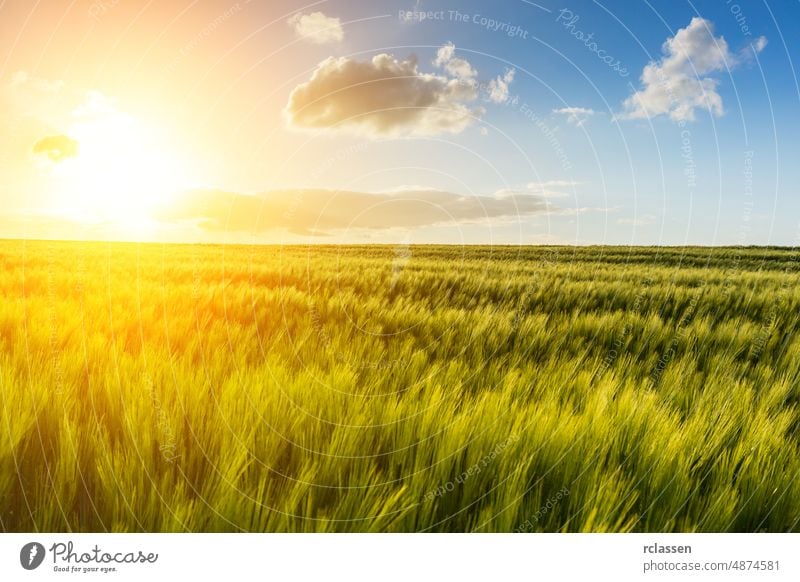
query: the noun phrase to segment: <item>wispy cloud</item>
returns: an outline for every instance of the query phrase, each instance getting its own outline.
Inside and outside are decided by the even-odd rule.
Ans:
[[[207,231],[238,231],[259,232],[284,229],[294,233],[319,236],[345,230],[379,230],[500,221],[556,211],[556,207],[541,196],[517,193],[505,195],[464,196],[450,192],[432,189],[415,189],[378,193],[311,189],[271,191],[255,196],[216,190],[202,190],[189,192],[160,211],[158,219],[168,221],[194,221]]]
[[[64,86],[64,82],[60,80],[50,80],[32,76],[25,71],[20,70],[12,74],[8,83],[12,87],[16,87],[27,86],[44,93],[57,93],[62,90]]]
[[[494,196],[503,197],[513,195],[521,196],[525,195],[539,197],[543,199],[558,198],[562,198],[570,196],[572,191],[580,183],[572,180],[550,180],[548,181],[530,182],[521,187],[511,188],[505,188],[497,191]]]
[[[583,126],[588,120],[592,116],[597,112],[589,108],[577,107],[564,107],[566,108],[554,109],[553,113],[560,115],[566,116],[567,122],[578,127]]]
[[[547,181],[533,182],[529,182],[526,186],[530,189],[543,188],[572,188],[582,183],[577,181],[571,180],[549,180]]]
[[[656,217],[650,214],[646,214],[631,218],[621,218],[617,219],[616,223],[618,224],[638,226],[650,225],[656,222]]]

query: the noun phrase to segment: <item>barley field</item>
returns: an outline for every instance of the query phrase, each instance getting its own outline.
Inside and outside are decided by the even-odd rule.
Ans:
[[[800,531],[800,296],[797,251],[777,248],[478,247],[434,246],[228,246],[1,241],[0,311],[0,530],[7,531],[461,532]]]

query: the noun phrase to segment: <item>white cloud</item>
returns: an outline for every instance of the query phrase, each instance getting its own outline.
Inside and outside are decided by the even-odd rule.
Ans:
[[[476,84],[468,80],[421,72],[413,56],[405,60],[398,60],[393,55],[382,53],[367,61],[359,61],[347,57],[329,58],[320,63],[309,81],[298,86],[292,91],[285,111],[291,125],[297,128],[330,130],[371,135],[434,135],[447,132],[459,133],[484,112],[481,108],[470,108],[467,104],[477,98]]]
[[[653,61],[644,67],[641,77],[643,87],[624,101],[622,117],[630,119],[650,118],[666,114],[675,122],[694,121],[696,109],[705,109],[715,116],[721,116],[724,111],[722,99],[717,90],[719,81],[710,75],[736,67],[746,57],[731,53],[725,38],[714,36],[713,22],[695,16],[686,28],[679,29],[674,37],[668,39],[662,46],[663,57],[657,62]],[[766,47],[766,40],[762,37],[751,46],[757,52]]]
[[[477,75],[477,72],[467,60],[455,56],[455,46],[451,43],[447,43],[438,49],[436,58],[433,62],[434,65],[445,70],[450,75],[466,82],[474,82]]]
[[[503,76],[499,76],[489,82],[488,90],[489,94],[488,96],[489,100],[495,103],[505,103],[509,97],[509,86],[514,79],[515,75],[515,69],[507,69]]]
[[[344,38],[344,32],[339,18],[331,17],[327,16],[321,12],[314,12],[309,14],[296,13],[287,20],[288,24],[293,28],[298,36],[316,44],[323,44],[342,41]]]
[[[567,118],[567,122],[578,127],[582,126],[591,116],[595,114],[595,111],[589,108],[575,107],[564,107],[566,108],[554,109],[553,113],[566,116]]]

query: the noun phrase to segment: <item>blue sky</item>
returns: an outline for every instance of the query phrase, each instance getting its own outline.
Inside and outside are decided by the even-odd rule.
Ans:
[[[800,213],[797,166],[792,162],[798,150],[798,91],[792,67],[798,47],[787,25],[800,21],[798,3],[727,3],[723,1],[645,3],[580,1],[561,3],[544,1],[537,3],[551,12],[520,2],[461,2],[457,3],[423,1],[420,11],[443,11],[446,19],[396,27],[384,36],[387,45],[437,45],[450,41],[480,70],[493,70],[508,63],[519,71],[510,90],[555,128],[573,167],[564,172],[546,139],[511,106],[491,111],[486,120],[502,128],[531,157],[542,180],[574,180],[577,206],[615,209],[608,214],[588,212],[575,218],[582,228],[560,224],[564,219],[552,219],[550,226],[562,236],[618,244],[631,242],[677,244],[795,244]],[[726,39],[732,51],[742,50],[763,35],[769,43],[756,59],[712,76],[718,80],[725,111],[719,118],[698,109],[695,121],[680,126],[662,114],[651,119],[613,121],[626,97],[642,86],[639,78],[645,65],[662,57],[662,44],[698,15],[713,24],[715,35]],[[630,72],[625,78],[615,72],[564,27],[563,8],[579,18],[575,28],[588,34]],[[451,10],[510,23],[528,31],[527,39],[489,31],[474,22],[451,22]],[[498,162],[508,183],[518,185],[530,180],[530,168],[515,158]],[[597,112],[579,128],[547,112],[567,106],[589,108]],[[692,159],[696,168],[696,186],[687,182],[682,132],[690,130]],[[490,141],[489,150],[507,138],[493,133],[491,137],[464,136],[478,150],[482,141]],[[752,152],[753,194],[751,211],[746,194],[749,151]],[[381,3],[389,13],[397,3]],[[481,187],[492,188],[489,175]]]
[[[797,244],[800,236],[797,164],[800,92],[794,66],[799,51],[794,29],[800,18],[798,2],[675,1],[419,1],[225,2],[213,0],[198,7],[187,1],[144,10],[113,2],[96,2],[78,13],[66,2],[44,11],[14,0],[7,6],[0,43],[7,57],[0,75],[12,130],[0,142],[0,156],[16,164],[3,183],[5,236],[60,236],[53,226],[54,189],[70,208],[95,208],[97,216],[61,236],[272,242],[276,241],[627,244]],[[164,209],[168,182],[172,189],[218,192],[212,206],[225,212],[213,217],[179,197],[185,207]],[[87,171],[114,163],[101,139],[120,140],[128,157],[114,171],[133,174],[115,185],[109,171],[87,180]],[[123,228],[119,218],[131,216],[144,188],[153,192],[146,229]],[[74,159],[42,149],[54,136],[76,145]],[[156,160],[142,156],[140,143],[156,144],[142,128],[149,122],[159,135]],[[37,103],[37,92],[51,94],[42,110],[22,109],[14,103]],[[270,217],[251,225],[249,216],[281,211],[291,226]],[[92,126],[74,121],[87,111],[104,117]],[[167,159],[185,172],[166,171],[158,162]],[[338,198],[328,193],[339,190],[367,195]],[[46,215],[50,230],[36,227],[36,217]]]

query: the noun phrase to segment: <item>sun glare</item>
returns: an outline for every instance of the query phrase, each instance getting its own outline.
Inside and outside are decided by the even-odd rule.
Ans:
[[[169,141],[161,132],[139,119],[108,106],[95,104],[92,108],[75,111],[76,120],[68,135],[79,143],[76,156],[56,165],[55,170],[62,213],[86,222],[111,221],[129,225],[146,220],[157,206],[167,201],[182,189],[190,186],[184,162]]]

